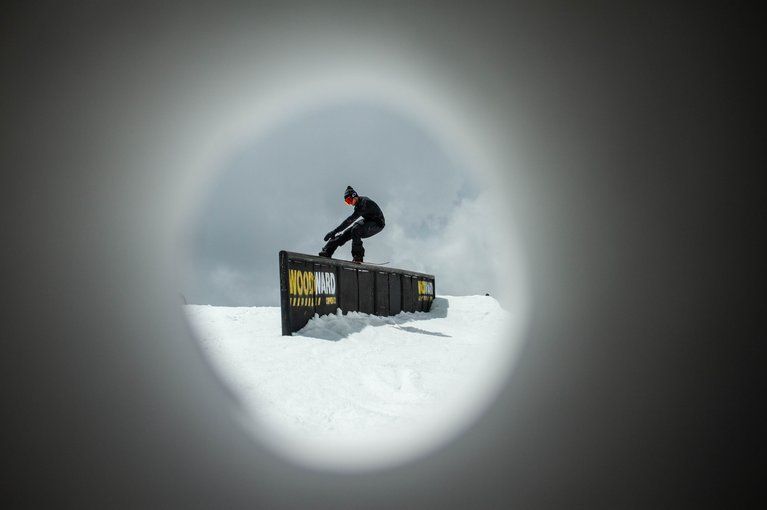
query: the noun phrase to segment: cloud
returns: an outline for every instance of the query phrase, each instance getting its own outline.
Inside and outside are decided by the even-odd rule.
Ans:
[[[504,226],[496,224],[488,191],[484,191],[466,164],[416,120],[379,105],[364,103],[329,105],[285,121],[231,157],[211,185],[196,218],[189,246],[190,268],[187,288],[183,292],[190,303],[246,306],[279,304],[279,283],[277,275],[277,254],[281,249],[316,254],[322,246],[324,234],[341,223],[353,211],[341,201],[344,188],[350,185],[382,206],[388,224],[382,233],[365,241],[368,261],[390,261],[393,266],[435,274],[440,292],[456,295],[494,293],[497,288],[497,271],[506,252],[501,245]],[[350,243],[338,250],[337,258],[349,258]]]
[[[396,265],[434,274],[436,278],[438,293],[445,295],[469,295],[490,293],[495,296],[504,296],[508,291],[508,275],[518,269],[519,256],[507,234],[509,226],[495,205],[498,199],[489,191],[485,191],[475,198],[461,200],[453,209],[451,214],[436,221],[434,235],[419,236],[417,231],[396,225],[390,230],[390,238],[398,250],[392,252],[391,256]]]

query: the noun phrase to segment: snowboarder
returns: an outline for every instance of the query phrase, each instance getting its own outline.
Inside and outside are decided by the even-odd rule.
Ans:
[[[344,195],[345,203],[354,207],[354,212],[336,228],[325,235],[324,240],[327,244],[320,251],[319,256],[331,258],[337,248],[352,239],[352,246],[351,250],[353,261],[359,263],[363,262],[365,250],[361,239],[370,237],[380,232],[385,226],[384,216],[380,208],[374,201],[367,197],[358,195],[351,186],[347,186]],[[356,221],[361,217],[362,221]]]

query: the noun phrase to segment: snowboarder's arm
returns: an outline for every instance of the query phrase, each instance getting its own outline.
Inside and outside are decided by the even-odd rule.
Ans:
[[[355,211],[338,226],[334,231],[336,233],[341,232],[350,226],[354,221],[360,217],[360,214]]]

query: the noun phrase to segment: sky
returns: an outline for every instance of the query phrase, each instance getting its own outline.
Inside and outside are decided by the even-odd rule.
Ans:
[[[237,148],[215,173],[192,220],[188,248],[190,256],[183,295],[187,303],[233,306],[279,305],[278,254],[280,250],[317,254],[323,245],[323,236],[353,212],[343,201],[343,192],[348,185],[378,203],[386,218],[386,227],[381,233],[364,241],[366,260],[436,275],[437,292],[455,295],[496,293],[497,265],[502,265],[503,249],[499,247],[499,232],[485,183],[458,151],[432,132],[412,113],[366,99],[310,106],[279,121],[247,143]],[[351,242],[336,251],[335,258],[350,259]],[[498,262],[495,266],[487,262],[489,256]]]

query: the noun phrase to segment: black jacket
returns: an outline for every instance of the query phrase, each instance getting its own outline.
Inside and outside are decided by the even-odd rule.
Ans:
[[[372,200],[367,197],[360,196],[357,204],[354,208],[354,212],[339,225],[335,230],[336,233],[344,230],[352,224],[356,220],[361,217],[363,218],[365,222],[372,222],[377,223],[382,229],[385,225],[385,218],[379,206]]]

